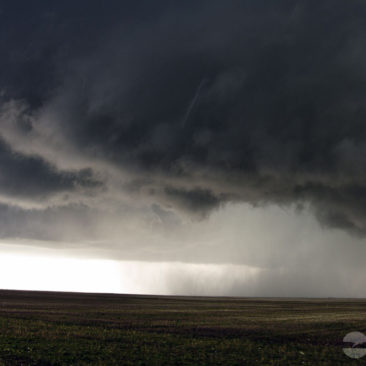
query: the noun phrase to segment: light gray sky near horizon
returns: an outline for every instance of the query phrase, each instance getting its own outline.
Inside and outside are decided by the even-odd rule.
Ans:
[[[161,232],[158,237],[155,229],[151,230],[155,245],[150,244],[148,229],[142,239],[131,238],[123,245],[97,245],[93,243],[86,243],[82,246],[69,243],[60,243],[19,240],[12,243],[5,239],[0,245],[0,288],[97,292],[229,296],[366,297],[363,284],[365,279],[364,262],[366,251],[363,241],[340,230],[323,229],[308,211],[299,212],[293,209],[285,209],[274,206],[254,208],[244,204],[236,204],[221,208],[203,222],[186,224],[183,235],[179,228],[173,229],[168,236]],[[123,224],[119,235],[123,243]]]

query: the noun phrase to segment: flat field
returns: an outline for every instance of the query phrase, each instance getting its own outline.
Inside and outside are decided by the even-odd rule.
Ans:
[[[366,300],[338,299],[298,299],[150,296],[12,291],[2,290],[0,294],[0,365],[210,365],[351,365],[366,364],[366,356],[357,360],[348,358],[343,352],[343,337],[350,331],[366,332]]]

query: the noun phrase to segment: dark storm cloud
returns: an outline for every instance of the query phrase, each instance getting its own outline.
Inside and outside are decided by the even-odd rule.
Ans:
[[[218,207],[223,200],[224,202],[224,198],[215,196],[211,191],[207,189],[195,188],[190,190],[180,189],[172,187],[166,187],[164,191],[168,198],[177,205],[191,212],[196,212],[200,216],[204,217],[207,213],[213,209]]]
[[[149,181],[151,177],[159,176],[150,192],[163,191],[154,196],[184,209],[205,214],[230,198],[257,204],[274,202],[282,205],[294,202],[311,202],[322,223],[361,234],[366,232],[365,190],[366,112],[364,100],[366,80],[365,18],[366,6],[363,1],[231,1],[144,2],[110,2],[102,7],[96,2],[31,3],[18,6],[6,1],[1,13],[0,49],[2,53],[0,86],[4,100],[17,99],[27,103],[33,115],[53,112],[55,129],[80,152],[138,174],[140,182]],[[51,186],[74,184],[55,177],[49,180]]]
[[[7,196],[7,195],[17,197],[30,198],[38,200],[43,197],[47,197],[55,193],[73,191],[79,188],[93,188],[100,187],[101,183],[93,177],[93,173],[91,169],[85,169],[78,171],[62,171],[58,170],[53,166],[41,158],[36,156],[26,156],[14,152],[0,139],[0,194]]]

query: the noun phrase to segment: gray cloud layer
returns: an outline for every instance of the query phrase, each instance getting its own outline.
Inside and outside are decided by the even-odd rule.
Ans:
[[[365,162],[366,141],[364,92],[366,79],[364,39],[366,35],[366,4],[361,1],[229,1],[146,2],[110,2],[102,7],[99,2],[57,3],[36,1],[21,5],[5,0],[0,11],[0,86],[1,96],[0,191],[5,204],[23,211],[26,218],[34,215],[25,204],[45,202],[37,215],[48,217],[49,211],[82,210],[86,215],[97,212],[96,217],[120,214],[124,210],[143,216],[142,221],[177,226],[181,215],[203,218],[227,202],[243,201],[254,205],[271,203],[285,205],[309,203],[321,223],[363,236],[366,232],[366,197]],[[38,236],[33,233],[13,229],[3,231],[11,236]],[[60,223],[59,216],[54,215],[54,228]],[[58,238],[57,231],[46,236]]]

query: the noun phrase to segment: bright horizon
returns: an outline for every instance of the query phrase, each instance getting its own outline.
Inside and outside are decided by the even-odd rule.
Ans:
[[[191,293],[183,291],[181,295],[215,295],[215,289],[203,289],[204,283],[208,277],[221,281],[224,274],[229,274],[232,278],[226,279],[227,283],[239,276],[243,276],[249,279],[261,270],[242,265],[243,266],[205,264],[163,263],[151,263],[130,261],[126,262],[109,259],[74,258],[54,253],[42,254],[42,250],[37,250],[41,253],[27,252],[26,248],[20,248],[22,254],[16,253],[1,253],[0,260],[0,289],[18,290],[51,291],[138,294],[174,295],[174,289],[168,288],[164,280],[169,273],[174,275],[178,271],[184,271],[187,277],[196,278],[202,283]],[[215,288],[218,293],[224,289]]]

